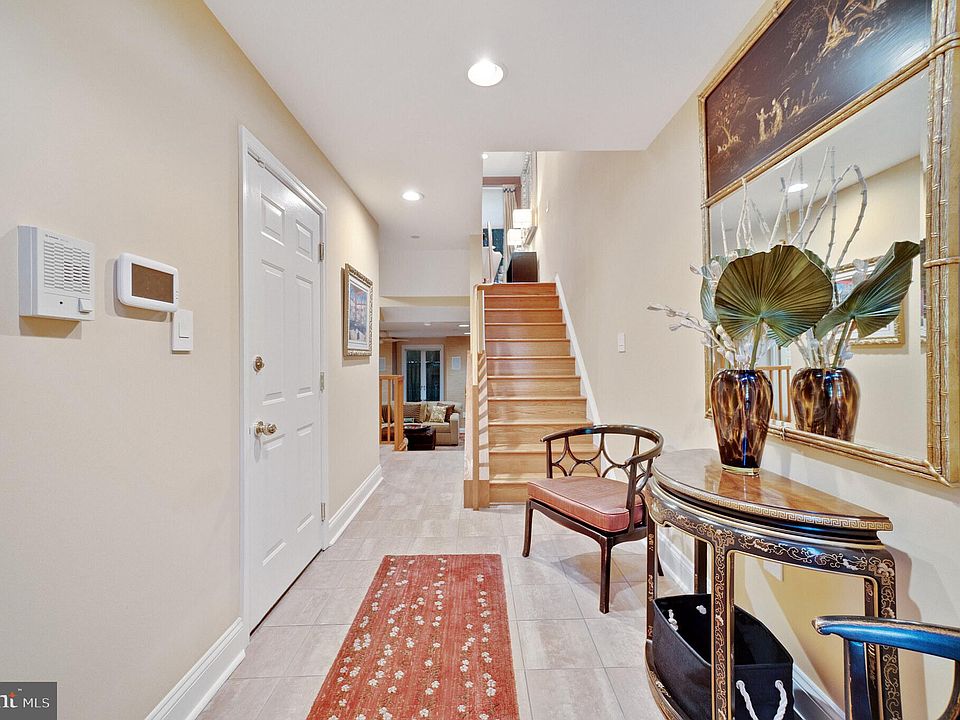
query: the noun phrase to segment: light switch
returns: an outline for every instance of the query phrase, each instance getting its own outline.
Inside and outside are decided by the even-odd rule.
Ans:
[[[625,352],[625,332],[620,332],[617,336],[617,346],[618,352],[623,353]]]
[[[173,352],[191,352],[193,349],[193,315],[192,311],[180,309],[173,313],[171,325],[172,325],[171,337],[172,341],[171,348]]]

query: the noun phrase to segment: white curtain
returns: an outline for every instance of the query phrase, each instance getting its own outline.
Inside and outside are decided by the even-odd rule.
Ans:
[[[513,185],[505,185],[503,189],[504,207],[504,242],[503,253],[505,265],[509,263],[512,253],[512,249],[507,242],[506,236],[508,231],[513,227],[513,211],[517,208],[516,195],[516,187]]]

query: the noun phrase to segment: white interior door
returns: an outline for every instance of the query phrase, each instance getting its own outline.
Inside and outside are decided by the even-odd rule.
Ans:
[[[320,255],[322,216],[269,170],[245,153],[243,268],[243,322],[245,358],[244,508],[247,615],[251,631],[322,547],[320,373],[322,292]]]

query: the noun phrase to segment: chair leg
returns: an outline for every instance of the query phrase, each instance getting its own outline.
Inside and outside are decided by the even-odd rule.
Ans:
[[[529,557],[531,541],[531,539],[533,508],[529,499],[526,503],[525,517],[524,540],[522,552],[522,557]]]
[[[605,614],[609,612],[610,579],[611,575],[612,547],[608,539],[600,540],[601,554],[601,574],[600,597],[600,604],[599,608],[601,613]]]

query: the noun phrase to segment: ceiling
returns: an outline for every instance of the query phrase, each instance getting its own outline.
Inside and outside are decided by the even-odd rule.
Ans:
[[[644,149],[702,81],[759,7],[763,0],[731,0],[709,3],[698,0],[600,0],[593,2],[544,0],[465,2],[422,0],[415,2],[334,2],[327,0],[205,0],[208,6],[380,223],[382,245],[403,248],[464,248],[479,224],[483,151]],[[491,89],[473,86],[466,78],[467,67],[485,55],[504,67],[504,81]],[[402,191],[413,188],[425,194],[417,204],[401,200]]]
[[[525,161],[526,153],[521,151],[514,152],[488,152],[484,153],[487,157],[482,160],[482,173],[484,177],[515,177],[520,175]]]

